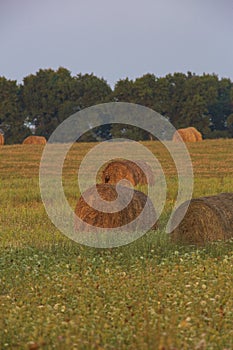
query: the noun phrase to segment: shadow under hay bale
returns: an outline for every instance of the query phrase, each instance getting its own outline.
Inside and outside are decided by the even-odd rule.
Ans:
[[[147,215],[141,215],[140,220],[136,220],[139,222],[132,223],[132,228],[136,230],[142,230],[146,227],[148,223],[153,222],[153,227],[150,229],[155,230],[157,227],[157,216],[153,205],[149,198],[144,193],[124,186],[116,186],[108,184],[98,184],[85,191],[85,196],[91,205],[87,204],[82,195],[79,199],[75,209],[75,213],[84,223],[80,223],[75,219],[75,229],[84,232],[88,231],[88,227],[85,223],[100,228],[117,228],[130,223],[138,217],[146,205],[148,210]],[[101,211],[94,208],[100,202],[99,197],[105,201],[109,201],[110,206],[111,202],[116,200],[118,196],[117,190],[121,192],[119,203],[121,209],[120,211],[112,212]],[[128,199],[132,197],[132,199],[127,206]]]
[[[41,145],[45,145],[47,141],[46,141],[45,137],[41,136],[28,136],[23,142],[23,144],[30,144]]]
[[[225,240],[233,237],[233,193],[223,193],[218,195],[193,199],[191,200],[187,211],[183,219],[171,234],[171,240],[176,243],[194,244],[200,246],[204,245],[209,242],[220,240]],[[187,206],[187,202],[184,202],[176,211],[172,220],[172,225],[178,223],[182,210]]]
[[[4,145],[4,138],[3,134],[0,133],[0,145]]]
[[[201,134],[196,128],[192,127],[188,127],[188,128],[179,129],[174,133],[173,137],[173,141],[176,142],[181,142],[182,139],[185,142],[195,142],[200,141],[202,140],[202,136]]]
[[[122,180],[127,180],[131,182],[133,186],[141,185],[145,185],[149,184],[151,187],[155,182],[155,178],[151,168],[146,162],[137,160],[138,165],[135,162],[127,160],[117,160],[109,163],[104,169],[102,173],[102,183],[115,184]],[[147,173],[148,179],[147,181],[146,173]]]

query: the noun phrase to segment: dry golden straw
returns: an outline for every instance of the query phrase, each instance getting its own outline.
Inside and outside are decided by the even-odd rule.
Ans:
[[[4,138],[3,134],[0,133],[0,145],[4,145]]]
[[[202,135],[197,129],[193,127],[188,127],[190,128],[186,128],[192,131],[195,136],[197,142],[200,141],[202,141],[203,140]]]
[[[143,229],[147,224],[149,218],[157,218],[153,204],[145,194],[139,191],[123,186],[119,186],[123,194],[119,203],[121,209],[123,210],[116,212],[101,212],[88,205],[82,195],[79,199],[75,210],[76,215],[83,221],[95,227],[108,228],[118,228],[129,223],[137,218],[141,213],[145,206],[146,202],[149,204],[148,216],[143,214],[138,223],[133,223],[133,229],[138,230]],[[108,184],[98,184],[90,188],[84,193],[89,203],[93,203],[93,205],[99,203],[99,195],[104,200],[109,202],[114,201],[117,199],[118,194],[116,190],[116,186]],[[88,226],[83,224],[79,225],[76,221],[75,226],[78,230],[88,231]],[[130,202],[127,206],[129,196],[133,196]],[[153,229],[157,229],[157,223],[151,228]],[[97,193],[95,192],[95,188],[97,189]]]
[[[189,127],[187,128],[179,129],[174,133],[173,137],[173,141],[176,142],[180,142],[181,140],[181,139],[185,142],[193,142],[202,141],[202,137],[201,133],[195,128],[193,127]]]
[[[46,141],[45,137],[41,136],[28,136],[23,142],[23,144],[28,144],[41,145],[45,145],[47,141]]]
[[[144,185],[148,184],[153,186],[155,181],[153,172],[149,165],[145,162],[141,161],[137,161],[138,165],[132,161],[126,160],[117,160],[109,163],[104,169],[102,173],[102,183],[117,184],[121,180],[127,180],[131,182],[133,186],[137,186],[139,184]],[[143,167],[148,175],[148,182],[146,175],[142,169]],[[141,164],[142,168],[139,166]]]
[[[179,243],[184,243],[198,245],[203,245],[209,242],[220,240],[225,240],[233,237],[233,193],[223,193],[218,195],[193,199],[191,201],[185,216],[178,226],[171,234],[172,241]],[[174,224],[178,222],[182,208],[188,204],[185,201],[175,212],[173,219]]]

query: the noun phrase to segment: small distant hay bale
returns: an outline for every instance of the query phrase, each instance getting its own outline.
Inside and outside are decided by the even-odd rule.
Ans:
[[[209,242],[220,240],[225,240],[233,237],[233,193],[223,193],[215,196],[203,197],[191,200],[187,211],[183,219],[171,234],[171,240],[176,243],[193,244],[193,245],[202,246]],[[172,225],[178,223],[182,210],[187,206],[188,202],[184,202],[176,211],[172,220]]]
[[[190,128],[186,128],[192,131],[196,138],[197,143],[198,142],[203,140],[202,135],[195,127],[188,127]]]
[[[118,191],[120,188],[123,194],[119,202],[120,208],[124,208],[122,210],[114,212],[101,211],[94,208],[95,204],[99,203],[99,197],[106,201],[109,201],[111,206],[111,201],[115,201],[118,196],[116,186],[108,184],[98,184],[85,191],[85,198],[87,198],[89,203],[92,203],[93,207],[88,205],[82,195],[77,203],[75,210],[75,214],[84,222],[95,227],[102,228],[118,228],[129,223],[137,218],[141,213],[147,202],[148,215],[143,214],[139,221],[132,224],[134,229],[137,230],[143,229],[153,218],[157,219],[156,213],[153,205],[149,198],[142,192],[123,186],[118,186]],[[77,225],[77,219],[75,222],[75,228],[84,232],[88,231],[88,226],[83,223]],[[157,229],[157,222],[153,224],[152,229]],[[128,205],[125,205],[128,201],[129,196],[133,196]]]
[[[152,186],[155,182],[155,178],[151,168],[146,162],[137,160],[137,163],[129,160],[117,160],[109,163],[104,169],[102,173],[102,183],[115,184],[122,180],[127,180],[131,182],[133,186],[142,185],[146,185],[148,184]],[[148,179],[147,181],[146,173],[147,173]],[[143,168],[145,171],[144,173]]]
[[[47,141],[46,141],[45,137],[41,136],[28,136],[23,142],[23,144],[27,144],[40,145],[45,145]]]
[[[0,133],[0,145],[4,145],[4,137],[2,133]]]
[[[192,127],[188,127],[188,128],[179,129],[174,133],[173,137],[173,141],[175,142],[179,142],[182,140],[185,142],[195,142],[200,141],[202,140],[202,136],[200,132],[198,132],[196,128]]]
[[[188,128],[183,128],[185,129],[179,129],[174,133],[173,137],[173,141],[176,142],[181,142],[183,140],[185,142],[196,142],[196,138],[194,134],[191,130],[188,130]]]

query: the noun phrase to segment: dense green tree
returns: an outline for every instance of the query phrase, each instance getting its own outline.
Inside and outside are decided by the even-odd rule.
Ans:
[[[34,75],[31,75],[25,78],[22,88],[22,94],[25,111],[25,116],[31,123],[35,125],[35,133],[38,135],[44,135],[47,139],[61,122],[72,114],[84,108],[100,103],[104,102],[111,93],[111,89],[105,81],[96,77],[92,74],[78,75],[76,77],[72,77],[69,71],[64,68],[59,68],[56,72],[51,69],[41,70]]]
[[[212,126],[211,127],[212,131],[217,130],[223,131],[226,130],[226,122],[229,115],[233,112],[232,103],[233,99],[232,97],[232,93],[233,85],[230,79],[229,79],[224,78],[219,81],[218,80],[217,93],[217,98],[215,102],[215,103],[209,105],[209,112],[211,115]]]
[[[122,79],[117,82],[114,89],[112,96],[112,101],[127,102],[131,103],[135,103],[135,91],[134,84],[133,80],[129,80],[127,77],[126,79]]]
[[[153,109],[157,112],[166,117],[169,119],[171,106],[171,98],[170,85],[169,80],[165,77],[160,77],[162,78],[157,78],[155,84],[155,93],[154,104]]]
[[[200,94],[196,94],[196,95],[188,97],[186,101],[185,102],[179,117],[178,121],[175,126],[178,128],[183,127],[193,126],[195,127],[205,135],[208,134],[209,130],[210,121],[210,117],[208,114],[208,110],[206,106],[206,103],[204,99]]]
[[[148,73],[139,78],[134,81],[127,78],[119,80],[115,86],[113,94],[113,100],[117,101],[128,102],[142,105],[155,110],[156,83],[157,79],[153,74]],[[138,140],[144,140],[153,139],[153,136],[149,133],[139,128],[133,126],[122,124],[113,124],[112,127],[112,135],[115,137],[123,137]]]
[[[142,78],[137,78],[134,83],[134,103],[138,103],[139,104],[153,109],[154,107],[156,88],[156,77],[152,74],[146,74],[141,77]]]
[[[31,124],[35,126],[35,135],[42,135],[48,138],[54,129],[71,113],[75,110],[76,106],[75,101],[72,100],[73,86],[72,78],[69,71],[63,68],[59,68],[56,72],[51,69],[40,70],[34,75],[30,75],[25,78],[24,79],[22,87],[22,99],[24,107],[24,115]],[[72,103],[66,105],[67,101],[72,101]]]
[[[187,78],[185,82],[183,94],[183,101],[181,109],[179,113],[179,117],[175,126],[178,127],[186,127],[191,125],[195,127],[201,131],[206,136],[210,131],[210,126],[212,121],[209,109],[209,106],[215,104],[217,100],[217,96],[218,80],[217,76],[211,75],[204,75],[200,77],[189,73]]]
[[[79,73],[74,79],[74,90],[73,92],[75,100],[80,108],[82,109],[102,103],[109,102],[112,91],[110,87],[107,83],[103,78],[99,78],[92,74],[87,74],[83,75]]]
[[[180,123],[179,122],[180,117],[184,103],[185,99],[184,90],[185,92],[185,83],[187,78],[185,74],[181,73],[174,73],[173,75],[169,74],[165,77],[168,83],[168,94],[169,104],[167,107],[167,112],[169,119],[171,122],[175,127],[179,127]]]
[[[30,131],[24,122],[24,118],[21,107],[20,98],[20,91],[19,87],[16,82],[17,81],[8,80],[4,77],[0,77],[0,129],[4,134],[5,142],[9,144],[16,143],[21,143],[25,137],[29,135]]]

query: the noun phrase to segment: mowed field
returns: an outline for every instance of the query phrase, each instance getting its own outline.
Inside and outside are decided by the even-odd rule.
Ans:
[[[130,245],[109,249],[96,249],[84,246],[70,240],[58,231],[47,216],[40,196],[39,181],[39,165],[44,147],[33,145],[0,146],[0,349],[84,349],[89,350],[136,349],[175,350],[206,349],[233,350],[233,240],[226,242],[217,242],[202,248],[174,245],[162,228],[174,204],[177,191],[177,176],[175,166],[168,152],[159,142],[145,142],[144,144],[159,160],[166,176],[167,184],[167,199],[165,209],[160,220],[161,228],[155,232],[150,232]],[[233,192],[233,140],[210,140],[187,145],[193,163],[194,177],[194,186],[193,197],[197,197],[225,192]],[[64,190],[71,207],[74,208],[79,197],[79,190],[77,182],[77,169],[83,158],[95,144],[78,143],[74,145],[68,154],[64,164],[63,179]],[[145,192],[147,188],[139,188]]]

